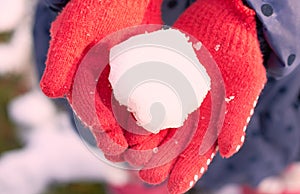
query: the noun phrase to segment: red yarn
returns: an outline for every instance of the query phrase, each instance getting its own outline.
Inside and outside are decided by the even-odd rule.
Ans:
[[[97,113],[102,129],[92,129],[96,137],[99,146],[110,160],[117,161],[125,160],[134,165],[146,165],[140,172],[140,177],[148,183],[159,184],[169,177],[168,186],[171,193],[182,193],[190,189],[203,174],[212,160],[218,145],[222,156],[228,157],[235,153],[243,144],[245,132],[243,130],[249,121],[255,103],[266,81],[266,73],[262,63],[262,58],[256,33],[255,13],[242,4],[242,0],[198,0],[189,7],[175,23],[175,27],[192,35],[200,40],[210,52],[218,65],[224,80],[228,100],[225,121],[217,142],[203,155],[199,155],[200,146],[208,125],[209,119],[200,119],[197,130],[190,144],[179,156],[161,166],[154,168],[145,168],[157,160],[152,153],[141,155],[133,150],[147,150],[164,144],[173,136],[177,129],[164,130],[155,135],[138,135],[123,131],[112,114],[111,99],[111,88],[108,80],[109,70],[108,66],[100,77],[97,87],[96,104]],[[105,1],[93,0],[71,0],[52,25],[50,45],[45,73],[41,81],[41,87],[44,93],[50,97],[62,97],[70,93],[75,73],[82,58],[91,47],[108,34],[127,27],[144,23],[161,22],[160,6],[161,0],[149,2],[145,0],[136,1],[132,0]],[[200,107],[201,118],[209,118],[211,110],[210,92]],[[86,115],[81,119],[92,127],[93,121]],[[187,128],[194,124],[192,116],[184,123]],[[122,115],[122,107],[116,107]],[[136,127],[134,123],[127,123],[131,127]],[[71,95],[69,95],[71,104],[72,102]]]

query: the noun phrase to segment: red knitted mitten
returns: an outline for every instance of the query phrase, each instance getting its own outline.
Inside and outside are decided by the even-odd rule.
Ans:
[[[140,175],[146,182],[159,183],[169,176],[168,186],[171,193],[181,193],[186,191],[193,186],[207,168],[215,154],[216,147],[218,144],[221,156],[229,157],[238,151],[241,147],[245,139],[245,131],[260,93],[266,81],[266,73],[264,68],[258,40],[256,30],[255,12],[244,5],[241,0],[198,0],[189,8],[184,13],[175,23],[175,27],[192,35],[202,42],[203,45],[209,50],[216,62],[222,74],[225,84],[227,105],[225,119],[217,141],[205,154],[199,154],[199,150],[203,140],[203,136],[207,129],[208,121],[204,118],[209,118],[211,105],[209,93],[200,108],[200,118],[198,128],[190,144],[177,158],[162,166],[155,168],[147,169],[140,171]]]
[[[51,29],[51,37],[50,46],[46,63],[46,68],[40,84],[42,90],[47,96],[56,98],[67,96],[72,105],[72,86],[76,72],[81,61],[89,49],[93,47],[96,43],[105,37],[109,34],[125,28],[146,23],[152,23],[161,24],[162,22],[160,15],[160,5],[162,0],[143,0],[139,1],[131,0],[107,0],[103,1],[95,0],[88,0],[84,1],[78,0],[71,0],[52,24]],[[90,119],[88,115],[82,119],[88,126],[92,126],[99,146],[107,154],[116,154],[121,153],[126,149],[128,145],[121,128],[116,121],[111,111],[111,107],[110,103],[104,103],[97,94],[95,97],[97,108],[97,113],[101,127],[95,125],[94,121]],[[110,99],[111,89],[108,82],[104,82],[99,81],[98,88],[104,96],[101,96],[102,99],[106,97]],[[102,74],[103,80],[106,80],[110,70],[108,69]],[[86,75],[87,77],[92,75]]]

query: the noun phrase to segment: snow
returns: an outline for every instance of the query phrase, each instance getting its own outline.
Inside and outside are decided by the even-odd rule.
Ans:
[[[7,42],[0,42],[0,75],[3,75],[7,73],[20,73],[29,65],[31,57],[32,51],[32,39],[31,26],[33,14],[33,9],[35,4],[34,0],[27,2],[24,0],[0,0],[0,33],[12,33],[11,39]]]
[[[0,21],[0,31],[11,31],[22,21],[24,14],[25,16],[26,9],[25,11],[26,6],[25,5],[26,1],[24,0],[0,0],[0,18],[2,18]]]
[[[10,151],[3,154],[0,159],[0,194],[38,194],[45,190],[50,183],[54,182],[67,183],[77,181],[84,181],[107,182],[114,185],[122,185],[126,183],[128,179],[127,172],[108,165],[96,158],[85,146],[74,130],[67,113],[56,111],[52,102],[39,91],[31,91],[31,92],[12,101],[9,107],[9,115],[19,126],[20,133],[26,133],[22,135],[25,145],[22,149]]]
[[[161,30],[148,33],[135,35],[115,46],[110,51],[110,63],[111,70],[109,76],[109,80],[112,86],[115,97],[121,105],[125,105],[134,115],[138,124],[151,133],[157,133],[163,129],[181,127],[190,113],[199,108],[206,95],[210,89],[210,78],[205,68],[198,59],[193,47],[197,47],[198,52],[201,48],[201,43],[198,42],[193,45],[188,36],[178,30],[171,29]]]

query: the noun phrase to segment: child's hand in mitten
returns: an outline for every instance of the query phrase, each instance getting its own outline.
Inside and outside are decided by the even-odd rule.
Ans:
[[[216,142],[203,154],[199,154],[200,146],[205,143],[203,138],[207,129],[211,112],[210,91],[200,108],[200,117],[197,130],[188,146],[180,155],[164,165],[148,169],[141,169],[140,174],[141,178],[148,182],[157,184],[163,181],[169,176],[168,185],[171,193],[181,193],[186,191],[193,186],[196,181],[201,177],[215,154],[218,144],[220,153],[224,157],[229,157],[238,151],[241,147],[245,139],[245,130],[257,101],[259,95],[266,81],[266,73],[263,65],[263,61],[256,32],[255,12],[244,5],[241,0],[227,0],[223,1],[215,0],[198,0],[187,9],[175,24],[175,27],[196,37],[209,50],[216,62],[221,72],[224,81],[226,92],[226,100],[227,105],[224,123]],[[186,122],[184,127],[188,125],[192,126],[193,121],[191,116]],[[155,160],[155,155],[149,161]],[[163,140],[159,145],[163,144],[166,140]],[[168,133],[165,138],[171,137]]]
[[[148,19],[150,12],[148,8],[150,0],[134,1],[130,1],[126,0],[122,1],[109,1],[87,0],[89,1],[71,0],[66,6],[51,27],[51,40],[48,54],[46,70],[41,81],[41,87],[44,93],[51,97],[62,97],[70,91],[75,72],[80,61],[85,54],[85,51],[107,35],[111,33],[127,27],[142,24],[143,19]],[[156,18],[156,23],[159,22]]]
[[[80,62],[88,49],[95,45],[101,39],[113,32],[132,26],[139,25],[143,23],[161,23],[159,6],[162,0],[143,0],[139,1],[129,0],[101,0],[89,0],[85,1],[77,0],[71,0],[66,6],[53,23],[51,27],[51,39],[45,71],[40,84],[43,92],[50,97],[62,97],[67,96],[71,102],[71,92],[75,74]],[[104,131],[110,131],[111,133],[99,133],[97,137],[107,151],[107,153],[113,153],[122,152],[127,146],[127,142],[123,136],[121,128],[117,125],[111,113],[102,103],[97,101],[99,104],[99,110],[103,108],[102,112],[106,117],[101,116],[105,121],[101,120],[102,124],[103,122],[111,121],[115,123],[104,125],[100,128]],[[105,141],[105,138],[110,136],[111,134],[113,141],[117,143],[115,149],[110,146],[110,138]],[[92,125],[90,122],[86,124]],[[105,89],[110,90],[110,88]]]

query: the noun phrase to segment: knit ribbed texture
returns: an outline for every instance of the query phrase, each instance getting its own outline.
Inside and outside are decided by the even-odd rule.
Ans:
[[[147,8],[147,10],[143,19],[143,24],[161,24],[163,23],[162,19],[161,10],[162,1],[164,0],[151,0]]]
[[[226,0],[222,1],[216,0],[198,0],[179,18],[175,25],[178,28],[183,30],[199,39],[203,44],[211,53],[217,64],[222,74],[225,83],[226,97],[231,100],[227,103],[225,119],[222,129],[217,142],[221,153],[224,157],[228,157],[237,152],[241,147],[244,141],[245,129],[251,116],[258,97],[266,81],[266,73],[263,65],[263,61],[258,42],[256,30],[255,13],[242,4],[242,1],[236,0]],[[185,157],[178,159],[170,175],[169,186],[171,193],[180,193],[186,191],[196,182],[196,178],[200,178],[202,170],[199,174],[199,169],[205,169],[212,159],[211,150],[203,156],[193,154],[200,146],[201,140],[186,148],[184,153]],[[201,109],[206,107],[210,110],[210,103],[202,103]],[[205,127],[199,130],[206,131]]]
[[[243,127],[247,125],[247,119],[250,115],[254,103],[257,99],[266,81],[266,73],[263,65],[262,53],[261,55],[256,29],[255,12],[244,6],[240,0],[227,0],[220,3],[219,0],[199,0],[196,4],[190,7],[179,19],[175,26],[182,29],[198,38],[211,53],[221,71],[225,84],[227,98],[234,97],[234,99],[227,104],[227,113],[225,119],[224,126],[219,137],[218,141],[220,148],[220,152],[223,156],[228,157],[235,153],[238,145],[240,145],[240,139],[244,134]]]
[[[84,1],[78,0],[71,0],[52,24],[51,29],[51,40],[46,63],[46,68],[40,84],[43,92],[50,97],[62,97],[67,95],[72,104],[72,95],[69,94],[77,68],[83,57],[90,48],[107,35],[127,27],[139,25],[143,22],[153,23],[159,22],[157,18],[161,14],[155,9],[162,0],[154,0],[150,4],[148,0],[135,1],[133,0],[110,1],[106,0],[88,0]],[[99,79],[100,80],[97,87],[96,104],[96,115],[93,115],[93,111],[87,110],[84,105],[85,101],[93,99],[82,99],[82,105],[73,106],[76,112],[85,125],[89,126],[96,138],[98,146],[104,153],[111,158],[123,158],[119,156],[128,146],[127,142],[123,134],[123,130],[118,124],[112,112],[111,101],[111,88],[107,78],[109,74],[108,66],[104,71]],[[82,87],[82,91],[86,90],[84,83],[88,80],[94,80],[88,77],[93,75],[86,74],[82,76],[77,76],[79,82],[83,83]],[[94,118],[99,120],[95,123],[100,123],[102,126],[95,125]],[[156,17],[148,17],[147,14],[155,16]],[[152,22],[151,19],[156,19]]]
[[[128,27],[141,24],[148,4],[148,0],[143,0],[137,1],[131,0],[123,0],[119,1],[113,0],[106,1],[102,0],[87,0],[83,1],[79,0],[71,0],[66,6],[63,11],[52,25],[50,46],[46,63],[46,72],[42,78],[40,86],[45,94],[51,97],[63,97],[71,88],[73,78],[78,65],[80,61],[85,54],[85,51],[107,35],[118,30]]]

